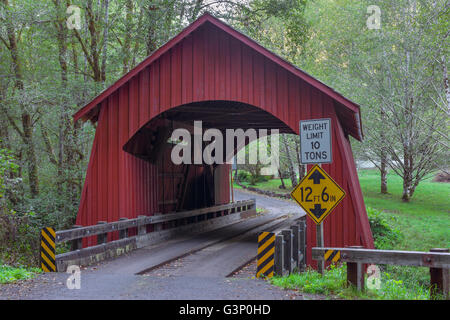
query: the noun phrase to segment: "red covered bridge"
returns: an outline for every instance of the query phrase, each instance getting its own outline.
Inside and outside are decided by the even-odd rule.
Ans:
[[[360,245],[373,249],[373,241],[348,136],[361,140],[362,136],[359,106],[211,15],[205,14],[160,48],[76,113],[73,119],[96,122],[97,127],[78,213],[77,225],[88,226],[101,221],[114,222],[122,217],[134,218],[140,215],[151,215],[204,207],[230,202],[229,165],[175,165],[169,160],[172,146],[167,140],[174,128],[191,128],[194,120],[203,120],[203,129],[252,128],[279,129],[281,133],[299,133],[299,120],[319,118],[332,118],[333,163],[322,166],[346,192],[346,198],[324,222],[324,245],[330,247],[342,247],[348,245]],[[315,224],[308,218],[308,244],[315,244]],[[310,245],[307,260],[311,261]]]

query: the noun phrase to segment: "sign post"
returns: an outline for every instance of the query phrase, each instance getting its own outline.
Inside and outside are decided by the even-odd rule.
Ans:
[[[291,197],[304,209],[307,214],[316,224],[316,247],[324,247],[323,221],[344,197],[345,193],[321,167],[321,163],[332,163],[331,121],[331,119],[314,119],[312,120],[300,121],[300,137],[301,153],[300,157],[302,164],[316,164],[307,174],[291,193]],[[318,272],[323,274],[324,266],[324,261],[318,261]]]

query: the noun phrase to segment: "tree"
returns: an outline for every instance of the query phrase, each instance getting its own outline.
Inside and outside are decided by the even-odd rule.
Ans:
[[[443,92],[442,67],[439,58],[448,54],[448,48],[445,44],[448,37],[448,21],[444,21],[449,8],[445,0],[429,2],[421,1],[370,1],[353,2],[342,0],[332,4],[321,1],[317,2],[318,12],[314,12],[316,21],[312,28],[316,28],[314,38],[309,41],[309,50],[315,52],[305,56],[312,57],[306,64],[334,87],[362,105],[363,117],[365,125],[365,142],[359,150],[381,170],[381,191],[386,192],[386,169],[387,165],[403,178],[403,201],[409,201],[420,181],[428,174],[440,166],[446,166],[444,159],[448,159],[448,118],[441,98]],[[381,29],[375,30],[364,28],[367,19],[366,10],[369,4],[377,4],[381,9]],[[326,16],[333,14],[333,24],[329,24]],[[313,66],[317,64],[317,56],[321,57],[320,67]],[[330,30],[341,30],[337,34]]]
[[[25,85],[24,84],[23,64],[19,44],[21,37],[22,29],[25,25],[14,25],[19,22],[15,17],[16,13],[15,8],[10,5],[8,0],[2,0],[1,5],[1,10],[4,17],[4,31],[2,30],[6,35],[6,40],[2,35],[0,38],[3,44],[10,53],[11,67],[14,76],[13,97],[14,102],[19,108],[19,115],[13,115],[2,103],[2,109],[11,126],[21,138],[24,144],[25,151],[28,169],[28,180],[31,196],[36,197],[39,193],[39,182],[37,161],[34,140],[34,129],[35,123],[32,118],[36,113],[29,109],[29,106],[26,105],[26,96],[24,92]],[[18,122],[16,117],[20,119]]]

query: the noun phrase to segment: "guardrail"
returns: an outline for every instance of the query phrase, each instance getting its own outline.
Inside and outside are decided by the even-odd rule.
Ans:
[[[340,251],[340,262],[347,262],[347,283],[353,285],[359,290],[364,290],[364,264],[381,264],[409,266],[426,267],[430,267],[430,288],[432,297],[441,294],[445,295],[448,300],[449,296],[449,280],[450,254],[448,249],[431,249],[430,252],[409,251],[385,250],[365,249],[361,247],[333,248],[328,247],[314,247],[312,250],[312,259],[321,261],[325,260],[325,253],[331,250]]]
[[[297,224],[290,227],[290,229],[284,229],[275,234],[274,267],[274,274],[280,276],[286,275],[296,271],[305,271],[307,262],[306,259],[306,215],[298,220]]]
[[[100,220],[97,225],[84,227],[78,226],[68,230],[56,231],[55,243],[71,242],[71,251],[56,256],[57,271],[65,271],[69,265],[87,265],[120,255],[144,246],[165,240],[177,234],[205,232],[256,214],[256,205],[255,200],[238,201],[233,203],[193,210],[164,214],[156,214],[152,216],[142,216],[132,219],[123,218],[119,221],[108,223]],[[97,245],[82,248],[82,238],[97,236]],[[107,233],[119,231],[119,239],[107,243]],[[176,221],[180,221],[181,226],[174,227],[162,230],[162,223],[172,223]],[[137,235],[129,237],[127,231],[135,227]],[[155,225],[155,231],[147,233],[147,225]],[[193,219],[192,223],[186,224],[186,219]]]

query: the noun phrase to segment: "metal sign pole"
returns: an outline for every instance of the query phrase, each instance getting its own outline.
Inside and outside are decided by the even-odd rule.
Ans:
[[[316,224],[316,246],[319,247],[323,247],[324,245],[324,237],[323,226],[323,222],[319,223],[321,224]],[[322,275],[325,269],[325,264],[324,260],[319,260],[318,263],[317,267],[317,271]],[[318,167],[322,167],[320,163]]]

